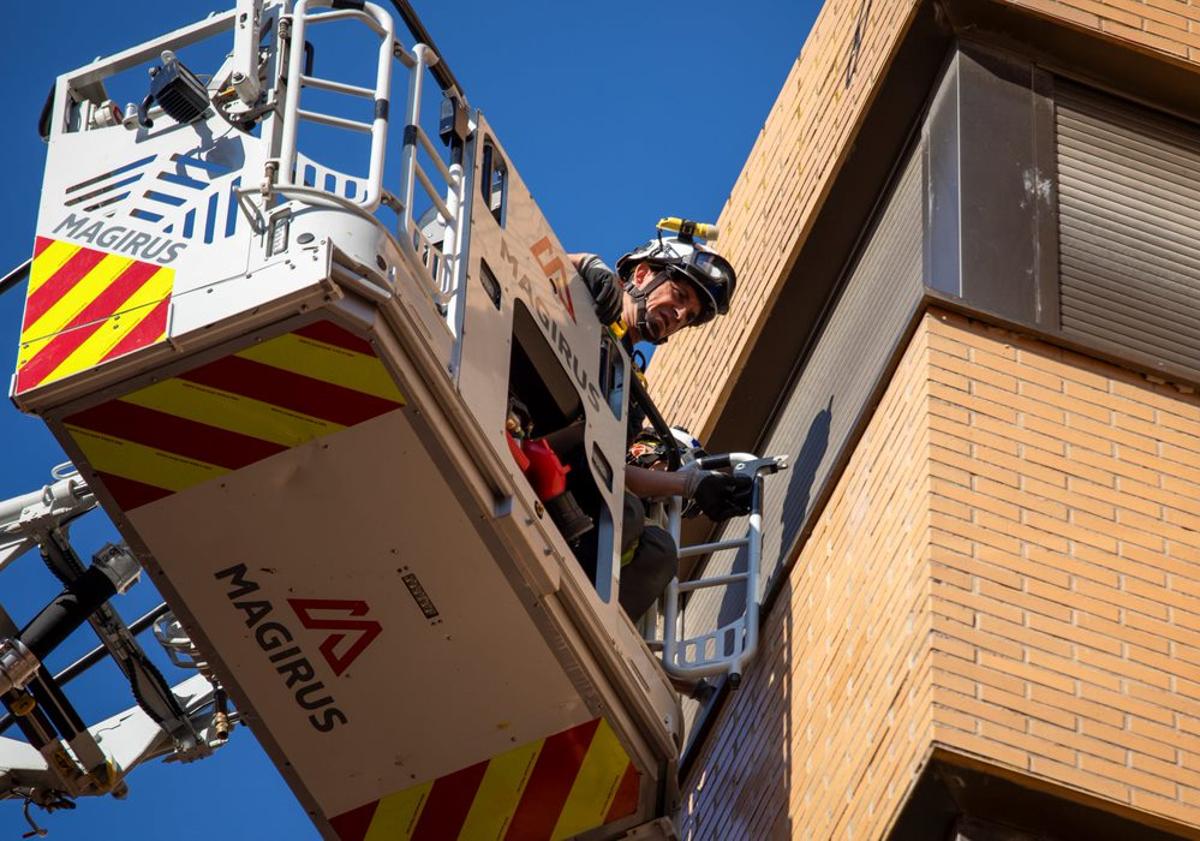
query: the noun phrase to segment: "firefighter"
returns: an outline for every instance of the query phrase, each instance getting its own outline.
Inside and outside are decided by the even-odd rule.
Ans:
[[[686,237],[659,237],[618,259],[615,273],[595,254],[573,254],[571,258],[593,297],[597,314],[602,323],[613,326],[629,349],[640,340],[656,345],[665,343],[670,335],[685,327],[698,326],[727,313],[736,282],[736,275],[731,265],[718,254]]]
[[[575,254],[570,256],[593,297],[597,314],[631,352],[636,341],[660,345],[681,328],[698,326],[727,313],[737,279],[733,268],[724,258],[685,235],[657,238],[618,259],[615,272],[594,254]],[[619,602],[635,622],[648,610],[678,571],[677,547],[666,530],[646,523],[646,501],[676,495],[689,500],[715,523],[748,512],[752,482],[746,477],[735,477],[716,471],[693,470],[672,472],[644,467],[632,460],[626,465],[622,539],[622,566]],[[641,417],[631,417],[631,446],[641,431]]]

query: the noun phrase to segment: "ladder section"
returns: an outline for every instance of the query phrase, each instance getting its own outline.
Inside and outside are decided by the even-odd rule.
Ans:
[[[364,3],[361,9],[347,8],[317,11],[320,7],[329,5],[332,0],[298,0],[291,18],[291,40],[280,153],[279,184],[290,192],[302,195],[309,191],[343,198],[367,211],[374,211],[384,199],[383,177],[388,127],[392,62],[394,54],[411,67],[416,60],[395,41],[393,18],[374,3]],[[308,27],[348,19],[359,21],[373,30],[379,39],[375,88],[369,88],[322,78],[306,73],[307,51],[305,47],[305,37]],[[364,180],[355,179],[330,171],[319,172],[311,187],[304,183],[303,169],[320,168],[306,159],[301,161],[296,147],[300,121],[309,121],[344,130],[369,134],[371,138],[368,174]],[[370,123],[301,108],[301,92],[307,87],[374,101],[374,117]],[[317,188],[315,184],[326,184],[334,180],[333,190]]]
[[[734,475],[751,477],[753,484],[750,512],[745,533],[740,537],[682,547],[680,543],[682,502],[678,497],[671,499],[668,510],[669,529],[678,547],[680,560],[723,550],[746,550],[746,571],[682,582],[673,578],[664,596],[664,637],[661,643],[663,668],[673,677],[688,681],[725,674],[735,688],[740,682],[741,675],[757,651],[759,616],[759,577],[762,543],[762,508],[765,477],[787,468],[786,457],[758,457],[744,453],[706,456],[684,465],[681,469],[728,470]],[[742,585],[745,599],[742,613],[735,619],[714,629],[689,636],[684,632],[685,596],[698,590]]]
[[[438,56],[426,44],[416,44],[413,52],[416,62],[411,69],[402,160],[402,187],[400,235],[404,242],[406,254],[417,259],[419,276],[431,283],[434,300],[444,314],[458,291],[465,248],[464,232],[468,221],[463,210],[465,182],[463,163],[463,144],[467,131],[467,114],[461,102],[455,96],[444,99],[439,131],[452,148],[452,161],[448,166],[420,122],[424,75],[423,68],[435,66]],[[415,190],[418,183],[436,211],[434,224],[418,225],[414,217]],[[419,160],[418,146],[424,149],[444,184],[445,199]],[[429,233],[434,230],[442,231],[442,240],[437,243]]]

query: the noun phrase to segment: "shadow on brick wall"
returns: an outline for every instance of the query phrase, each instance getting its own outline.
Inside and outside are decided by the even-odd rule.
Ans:
[[[831,395],[825,408],[818,412],[810,424],[804,442],[795,456],[789,458],[788,483],[781,503],[773,503],[772,497],[778,493],[777,480],[767,480],[768,511],[779,511],[779,519],[773,523],[764,518],[764,529],[779,529],[778,554],[770,555],[765,541],[762,561],[761,578],[769,586],[786,565],[793,552],[795,542],[808,516],[818,471],[824,460],[829,445],[834,397]],[[717,626],[728,624],[740,616],[745,604],[744,585],[733,585],[726,590],[719,612]],[[747,567],[747,553],[740,549],[734,561],[732,572],[745,572]]]
[[[709,737],[683,786],[684,798],[679,820],[683,841],[770,841],[790,839],[800,831],[791,825],[791,797],[798,784],[796,759],[793,755],[793,683],[794,657],[805,634],[796,639],[790,575],[783,574],[771,598],[762,628],[760,652],[739,689],[729,694]],[[818,471],[829,445],[833,400],[831,396],[826,407],[816,414],[792,463],[782,503],[769,506],[772,511],[793,512],[765,526],[781,530],[780,553],[763,558],[765,581],[790,557],[816,489]],[[720,608],[720,623],[732,621],[744,607],[743,588],[729,588]],[[741,551],[733,564],[736,571],[746,570],[746,555]],[[781,492],[767,483],[768,498]]]

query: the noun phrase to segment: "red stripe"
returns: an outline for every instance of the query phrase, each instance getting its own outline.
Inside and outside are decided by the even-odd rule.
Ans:
[[[489,762],[485,761],[442,777],[435,781],[412,836],[412,841],[455,841],[464,824]]]
[[[362,841],[368,831],[379,801],[377,800],[330,818],[329,823],[336,833],[340,841]]]
[[[243,467],[288,449],[282,445],[183,418],[164,412],[119,400],[113,400],[78,413],[66,419],[66,423],[170,453],[231,469]]]
[[[228,356],[178,376],[182,379],[248,397],[324,420],[348,426],[362,422],[396,408],[402,404],[351,389],[328,383],[241,357]]]
[[[41,254],[47,247],[56,241],[46,237],[38,236],[35,239],[35,246],[33,256],[35,258]]]
[[[106,256],[104,252],[83,248],[78,251],[48,279],[29,296],[26,303],[25,315],[22,327],[23,332],[31,326],[51,307],[67,293]]]
[[[160,267],[153,264],[139,262],[129,266],[117,277],[68,325],[33,357],[18,373],[18,392],[36,386],[89,337],[103,326],[106,319],[115,313]]]
[[[639,801],[640,775],[631,761],[626,769],[617,789],[612,803],[604,819],[605,824],[629,816],[636,811]]]
[[[546,739],[505,837],[505,841],[545,841],[551,837],[555,826],[599,724],[598,718]]]
[[[163,336],[166,330],[167,316],[171,298],[165,298],[156,304],[149,314],[140,322],[107,353],[101,361],[106,361],[153,343]]]
[[[173,491],[111,474],[101,472],[97,472],[97,477],[112,496],[119,507],[125,512],[173,494]]]
[[[294,334],[363,354],[375,356],[375,352],[372,346],[366,341],[356,336],[344,328],[329,321],[319,321],[293,331]]]

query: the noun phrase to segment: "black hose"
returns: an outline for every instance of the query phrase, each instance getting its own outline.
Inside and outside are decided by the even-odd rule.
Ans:
[[[38,675],[31,681],[27,688],[37,703],[37,709],[44,711],[62,738],[69,742],[86,729],[86,725],[73,706],[63,693],[60,686],[49,674],[39,671]]]
[[[99,645],[55,675],[55,679],[61,685],[65,685],[102,660],[109,653],[107,647],[103,645]],[[165,601],[128,625],[131,634],[135,636],[143,632],[170,610]],[[0,732],[3,732],[4,724],[0,718]]]
[[[93,612],[116,593],[115,585],[101,569],[93,566],[63,590],[20,631],[19,639],[39,661],[44,661],[66,638],[83,624]],[[48,717],[60,734],[68,741],[85,728],[82,720],[62,692],[58,682],[47,673],[39,672],[28,688],[43,715]],[[10,725],[13,717],[11,713],[0,720],[0,733]],[[23,723],[22,728],[29,738],[28,728]]]
[[[679,469],[682,459],[679,444],[668,425],[659,412],[638,376],[634,375],[631,379],[631,403],[640,408],[645,414],[651,425],[668,447],[668,468],[673,471]]]
[[[430,47],[440,60],[430,70],[442,90],[447,93],[457,93],[465,104],[466,100],[465,94],[449,67],[444,57],[434,43],[431,35],[423,24],[408,0],[391,0],[393,6],[399,14],[411,33],[417,41]]]
[[[10,712],[0,719],[0,734],[15,722],[30,745],[40,751],[49,743],[49,739],[53,734],[53,726],[43,710],[36,706],[24,715],[18,716]],[[4,696],[4,706],[11,710],[11,703],[20,695],[15,689]]]
[[[2,295],[21,283],[29,275],[32,264],[32,259],[27,259],[25,262],[15,268],[2,278],[0,278],[0,295]]]
[[[102,570],[92,566],[81,576],[69,585],[44,608],[20,633],[20,639],[31,651],[38,660],[42,661],[75,630],[82,625],[95,610],[116,594],[114,584]]]

